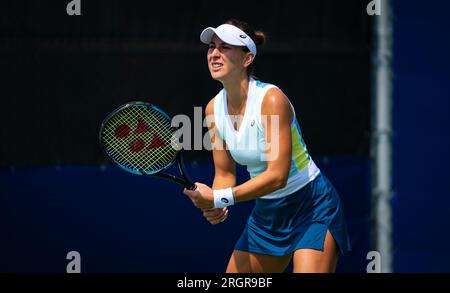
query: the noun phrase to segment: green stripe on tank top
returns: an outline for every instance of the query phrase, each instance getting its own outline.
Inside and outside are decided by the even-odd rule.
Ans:
[[[295,124],[291,127],[292,143],[292,158],[295,162],[298,170],[301,171],[308,166],[309,163],[308,156],[307,152],[303,145],[301,141],[301,138],[296,124]]]

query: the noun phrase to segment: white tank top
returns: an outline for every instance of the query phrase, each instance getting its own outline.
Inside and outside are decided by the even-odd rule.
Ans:
[[[235,161],[239,164],[246,166],[251,178],[256,177],[267,169],[266,150],[266,141],[265,132],[261,122],[261,108],[263,100],[268,90],[277,86],[270,84],[261,82],[250,78],[245,113],[238,131],[233,127],[231,118],[228,112],[226,90],[222,89],[214,98],[214,117],[217,133],[226,144],[228,150]],[[294,118],[291,124],[292,144],[292,151],[290,171],[286,186],[271,193],[263,196],[260,198],[277,198],[289,195],[298,190],[314,179],[320,172],[309,155],[305,144],[302,137],[300,128],[294,110]]]

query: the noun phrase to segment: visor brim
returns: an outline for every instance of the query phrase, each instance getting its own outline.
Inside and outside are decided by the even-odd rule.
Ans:
[[[210,44],[213,37],[215,35],[224,42],[231,45],[238,46],[247,46],[241,42],[240,41],[235,39],[230,33],[215,28],[209,27],[205,29],[204,29],[200,35],[200,40],[205,44]]]

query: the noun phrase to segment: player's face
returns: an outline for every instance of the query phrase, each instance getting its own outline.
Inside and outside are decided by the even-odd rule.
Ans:
[[[207,55],[208,67],[211,74],[212,78],[216,80],[223,81],[234,75],[239,75],[243,73],[246,69],[245,65],[246,57],[248,53],[244,52],[241,47],[237,46],[233,46],[225,43],[221,40],[215,35],[214,35],[209,46]]]

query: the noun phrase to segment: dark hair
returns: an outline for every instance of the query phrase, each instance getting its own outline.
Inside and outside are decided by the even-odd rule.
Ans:
[[[224,23],[232,25],[237,27],[243,31],[254,41],[257,48],[258,49],[266,43],[267,39],[267,37],[265,33],[259,30],[256,31],[251,28],[248,23],[235,19],[229,19]],[[249,66],[247,70],[248,76],[256,77],[254,75],[254,62],[252,62]],[[245,52],[249,52],[249,49],[246,47],[242,47]]]

